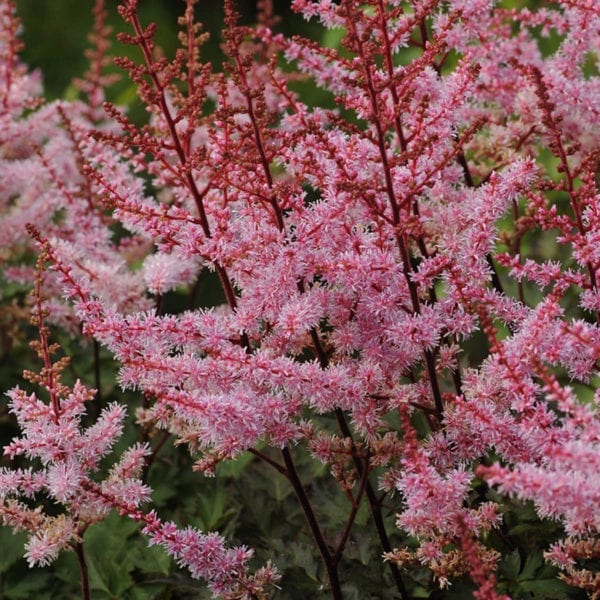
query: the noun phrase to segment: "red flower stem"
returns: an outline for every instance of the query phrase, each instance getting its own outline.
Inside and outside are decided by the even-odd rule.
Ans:
[[[332,558],[337,564],[341,558],[361,503],[364,494],[367,486],[368,480],[369,464],[368,466],[369,459],[368,454],[363,461],[365,462],[359,484],[359,488],[356,496],[352,498],[352,508],[340,540]]]
[[[94,373],[95,387],[96,390],[95,399],[95,406],[98,407],[102,400],[101,379],[100,351],[100,344],[95,338],[93,341]]]
[[[386,190],[392,212],[392,222],[396,232],[396,238],[399,249],[403,267],[403,273],[407,282],[414,314],[420,314],[420,303],[416,287],[411,277],[413,270],[410,262],[409,255],[404,236],[399,232],[400,224],[400,209],[394,188],[386,146],[385,136],[379,113],[379,104],[376,91],[371,72],[371,62],[366,54],[355,24],[349,14],[348,23],[357,44],[358,55],[361,60],[367,90],[371,105],[372,121],[375,127],[378,147],[381,160]],[[443,420],[444,407],[432,353],[428,350],[424,350],[425,362],[439,422]]]
[[[361,461],[356,454],[356,449],[353,442],[352,447],[352,454],[356,470],[361,480],[365,480],[365,486],[371,510],[382,548],[386,552],[392,551],[384,525],[380,506],[368,477],[368,469],[364,469]],[[257,149],[269,188],[273,188],[273,181],[254,109],[245,78],[245,74],[238,55],[236,58],[236,64],[243,87],[249,117],[252,123]],[[323,370],[328,367],[329,361],[320,339],[318,331],[313,327],[310,331],[314,349]],[[302,505],[310,525],[314,518],[314,526],[319,528],[305,493],[304,494],[305,502],[303,502],[293,478],[296,469],[292,472],[288,472],[288,478],[294,487],[298,498]],[[388,561],[394,579],[401,598],[408,598],[407,592],[396,565]],[[278,227],[280,231],[284,230],[283,216],[276,198],[272,195],[270,202],[275,214]],[[337,408],[336,415],[344,436],[352,439],[352,435],[341,410]],[[311,529],[329,573],[328,561],[332,559],[328,549],[326,556],[319,544],[312,524]],[[345,540],[334,554],[335,563],[339,562],[345,544]],[[303,282],[299,280],[298,285],[299,293],[304,293],[305,289]],[[352,516],[348,523],[350,528],[354,520]],[[291,456],[288,450],[288,456],[291,461]]]
[[[55,373],[51,358],[50,347],[48,341],[48,330],[44,324],[44,311],[42,305],[42,276],[43,262],[46,256],[46,250],[44,247],[38,259],[34,297],[35,299],[35,308],[33,314],[39,332],[41,355],[44,365],[43,372],[43,384],[48,391],[53,412],[53,420],[58,426],[60,415],[60,409],[59,396],[56,384]]]
[[[332,597],[336,600],[343,600],[337,569],[337,560],[335,560],[325,540],[305,490],[298,475],[292,456],[287,447],[282,449],[282,454],[290,482],[302,507],[311,532],[324,562],[329,580]]]
[[[178,134],[173,117],[168,106],[165,94],[165,87],[161,82],[154,68],[154,63],[151,50],[136,12],[132,11],[130,22],[136,32],[138,44],[143,53],[147,68],[148,75],[151,79],[158,94],[158,100],[161,111],[165,119],[179,159],[182,167],[186,168],[188,164],[187,156]],[[208,221],[202,198],[196,184],[191,172],[188,170],[185,176],[188,188],[194,199],[198,210],[202,228],[206,237],[211,237],[210,227]]]
[[[86,557],[84,552],[83,541],[73,546],[78,560],[80,572],[81,592],[82,600],[91,600],[91,596],[89,580],[89,574]]]
[[[386,24],[387,22],[383,0],[378,0],[378,6],[379,26],[381,30],[383,38],[383,50],[386,70],[388,75],[389,87],[392,96],[394,107],[400,107],[400,101],[395,83],[394,65],[388,31]],[[407,149],[407,142],[404,135],[400,115],[396,110],[394,117],[394,127],[402,151],[405,152]]]
[[[235,60],[239,75],[243,94],[245,97],[247,110],[252,126],[257,150],[259,154],[260,160],[269,189],[273,189],[273,179],[270,168],[258,122],[256,116],[245,73],[238,53],[236,48],[236,53]],[[273,209],[276,219],[277,226],[280,231],[284,231],[284,224],[282,211],[275,197],[271,195],[269,202]]]
[[[381,509],[381,504],[367,476],[366,489],[366,495],[379,539],[382,548],[385,553],[393,551],[386,531]],[[408,592],[401,577],[400,572],[396,564],[388,560],[388,564],[401,599],[409,599]],[[341,409],[336,409],[335,413],[338,424],[343,435],[351,440],[354,440],[352,434]],[[363,478],[363,465],[357,454],[354,444],[352,441],[352,454],[355,467],[359,477]]]
[[[178,133],[164,93],[165,87],[161,82],[153,66],[153,59],[151,51],[137,15],[133,10],[130,21],[138,37],[138,44],[142,51],[150,77],[158,94],[160,108],[168,127],[179,160],[186,173],[185,177],[188,188],[193,197],[199,213],[201,227],[205,235],[210,238],[211,232],[203,201],[203,195],[198,188],[191,172],[188,168],[188,162],[187,155]],[[215,263],[215,268],[223,288],[227,302],[231,309],[235,310],[237,306],[237,298],[233,286],[225,268],[220,263]],[[242,333],[242,343],[249,349],[249,341],[246,333]],[[209,190],[207,187],[204,193]]]
[[[253,448],[251,448],[247,451],[254,455],[261,460],[265,462],[277,470],[280,474],[289,479],[288,472],[283,466],[269,457],[263,453]]]

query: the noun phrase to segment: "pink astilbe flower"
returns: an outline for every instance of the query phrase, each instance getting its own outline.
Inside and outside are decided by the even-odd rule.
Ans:
[[[180,529],[173,523],[163,523],[154,512],[143,513],[139,505],[149,500],[151,489],[140,479],[151,449],[146,445],[137,444],[125,450],[101,482],[92,477],[100,470],[100,461],[110,453],[115,442],[122,434],[125,408],[115,402],[103,410],[94,424],[84,428],[80,423],[86,412],[84,404],[94,398],[95,392],[87,388],[78,380],[71,390],[60,382],[60,374],[67,362],[65,358],[53,363],[50,354],[58,348],[49,345],[41,294],[43,283],[40,269],[49,252],[47,244],[42,249],[38,263],[38,279],[35,291],[36,304],[33,321],[39,329],[40,341],[33,344],[44,364],[40,374],[24,373],[30,380],[41,385],[49,395],[50,403],[18,388],[9,391],[10,411],[15,415],[22,434],[5,447],[4,454],[11,459],[19,456],[42,463],[40,468],[0,468],[0,521],[16,530],[29,531],[29,539],[25,547],[29,566],[51,564],[63,549],[79,549],[83,543],[85,531],[90,525],[103,519],[113,509],[145,525],[143,532],[149,535],[151,544],[160,544],[196,577],[204,577],[215,594],[226,599],[260,597],[264,587],[272,584],[279,579],[276,569],[268,565],[253,574],[248,574],[246,564],[252,553],[244,548],[226,548],[222,537],[217,534],[204,534],[193,528]],[[28,505],[45,497],[63,508],[64,513],[54,516],[46,515],[41,504],[33,509]]]
[[[171,60],[156,50],[153,26],[142,25],[135,0],[124,0],[118,10],[131,31],[119,38],[141,51],[141,62],[120,58],[150,115],[149,124],[137,127],[117,107],[106,103],[107,116],[90,136],[90,112],[84,104],[46,106],[23,116],[35,83],[21,70],[19,87],[4,70],[7,139],[2,159],[4,216],[0,236],[11,248],[23,243],[22,224],[41,220],[44,252],[52,264],[51,293],[68,296],[84,332],[106,346],[119,362],[121,387],[142,391],[149,405],[138,411],[139,422],[168,431],[187,444],[200,470],[212,475],[218,462],[248,451],[289,479],[327,570],[332,596],[342,598],[338,569],[361,502],[366,500],[400,597],[410,597],[398,566],[427,565],[441,586],[469,573],[478,598],[500,598],[492,529],[500,526],[504,493],[532,503],[540,517],[559,521],[568,537],[554,542],[547,555],[577,586],[594,589],[572,563],[597,549],[599,514],[597,395],[586,400],[581,390],[595,382],[600,355],[599,296],[598,85],[600,15],[591,2],[558,0],[553,7],[507,9],[489,0],[437,2],[294,0],[294,9],[342,36],[336,49],[276,33],[265,14],[256,28],[239,25],[232,1],[225,1],[225,70],[217,72],[199,57],[204,37],[194,19],[194,0],[188,0],[180,25],[182,46]],[[15,389],[11,404],[25,433],[8,451],[42,459],[45,469],[3,473],[6,488],[30,498],[44,491],[87,518],[112,506],[143,524],[149,536],[225,597],[250,597],[276,578],[271,568],[247,575],[248,549],[227,549],[221,536],[173,526],[137,508],[146,493],[134,475],[145,448],[132,448],[102,484],[92,484],[88,474],[119,432],[123,408],[114,404],[83,434],[78,423],[87,390],[78,385],[44,403]],[[326,463],[351,504],[348,520],[337,544],[326,541],[294,464],[292,447]],[[385,494],[393,494],[398,526],[416,545],[391,549],[372,475],[376,466]],[[32,560],[47,561],[82,532],[60,521],[30,547]],[[219,282],[222,304],[198,305],[194,289],[202,276]],[[293,82],[309,78],[336,107],[311,107]],[[45,522],[42,514],[7,502],[5,511],[14,526]],[[162,304],[164,294],[190,289],[189,309],[170,315]],[[14,25],[8,20],[5,62],[15,61]],[[129,233],[117,243],[109,227],[118,221]],[[91,86],[95,121],[102,92]],[[557,34],[557,49],[549,53],[543,38]],[[32,274],[20,267],[7,274],[26,280]]]
[[[163,545],[170,554],[176,558],[180,564],[188,568],[194,577],[202,577],[210,582],[210,586],[214,594],[225,599],[250,598],[263,597],[264,588],[277,582],[279,578],[277,571],[270,564],[260,569],[251,576],[246,575],[246,563],[253,553],[244,547],[225,549],[224,539],[216,533],[203,534],[192,528],[179,529],[172,523],[162,523],[151,514],[144,518],[146,525],[143,531],[151,537],[151,543]]]
[[[116,242],[111,227],[115,221],[107,215],[101,192],[86,167],[92,160],[110,160],[101,144],[90,139],[91,129],[99,128],[106,132],[115,131],[115,125],[98,106],[100,91],[109,80],[103,77],[94,61],[87,79],[79,83],[94,99],[88,104],[79,101],[43,103],[39,78],[20,64],[16,52],[21,47],[17,35],[19,26],[12,2],[6,0],[1,3],[2,12],[0,50],[3,57],[0,85],[4,91],[4,109],[0,117],[0,246],[4,277],[32,285],[34,278],[33,268],[24,266],[26,253],[35,247],[25,227],[31,222],[49,238],[55,238],[71,247],[71,262],[79,264],[106,300],[124,310],[148,307],[143,298],[144,285],[140,274],[132,272],[127,264],[136,259],[136,240],[130,237],[123,242]],[[60,300],[62,292],[50,275],[46,281],[47,306],[50,320],[75,329],[75,320],[69,307]],[[103,15],[102,2],[96,2],[96,35],[94,39],[101,53],[106,51],[105,31],[101,36]]]
[[[5,447],[4,455],[12,460],[20,456],[39,467],[0,468],[0,518],[3,523],[29,532],[29,540],[26,546],[26,556],[30,565],[45,565],[51,563],[63,549],[77,549],[88,526],[103,519],[112,507],[89,489],[93,475],[100,469],[100,461],[110,453],[114,444],[122,432],[126,408],[115,403],[104,409],[94,424],[83,428],[81,421],[86,412],[85,405],[94,398],[95,392],[77,381],[71,389],[61,383],[61,372],[68,361],[64,358],[52,363],[51,355],[58,348],[49,344],[41,293],[43,284],[40,269],[47,255],[42,251],[38,263],[38,278],[35,291],[35,309],[32,320],[39,330],[40,340],[31,344],[44,364],[39,374],[26,371],[25,376],[42,388],[49,397],[49,402],[42,400],[34,393],[29,394],[17,387],[9,391],[10,406],[22,433]],[[150,490],[139,478],[149,449],[141,446],[132,448],[123,455],[99,487],[120,501],[136,506],[148,499]],[[30,507],[44,497],[62,507],[63,511],[56,516],[45,514],[42,503],[34,508]]]
[[[497,10],[491,3],[452,3],[446,11],[424,2],[410,15],[394,4],[345,2],[341,4],[297,2],[294,6],[308,17],[319,15],[326,27],[344,26],[343,53],[297,38],[287,40],[261,25],[256,46],[248,42],[249,29],[238,27],[230,2],[226,4],[226,45],[231,76],[210,76],[209,67],[181,54],[172,62],[155,58],[151,32],[144,33],[132,2],[125,2],[120,11],[135,33],[122,39],[142,48],[144,64],[123,60],[153,116],[153,129],[137,129],[111,108],[124,130],[124,138],[100,137],[108,148],[123,151],[166,192],[151,198],[116,159],[92,162],[95,180],[125,226],[155,245],[156,253],[145,261],[144,278],[151,291],[160,294],[184,281],[183,265],[193,264],[190,282],[202,268],[217,272],[228,307],[170,315],[142,311],[128,315],[97,292],[63,247],[56,245],[57,266],[88,332],[107,345],[122,363],[121,383],[140,389],[158,401],[143,417],[177,434],[192,450],[207,453],[198,465],[212,469],[215,460],[234,456],[264,440],[280,448],[302,437],[301,410],[336,414],[345,437],[351,433],[341,411],[346,411],[357,434],[373,445],[385,428],[385,415],[398,408],[423,411],[431,430],[425,443],[407,443],[388,457],[395,469],[383,478],[403,494],[399,526],[440,550],[448,539],[459,545],[457,557],[472,553],[471,541],[498,523],[493,505],[469,506],[468,497],[474,474],[467,466],[494,450],[508,466],[490,467],[494,483],[524,480],[525,467],[552,473],[541,438],[551,432],[563,447],[567,439],[586,444],[584,430],[573,431],[554,417],[540,380],[549,365],[564,368],[575,377],[589,378],[597,357],[567,331],[597,339],[596,325],[573,325],[558,303],[577,286],[587,288],[585,306],[590,306],[596,279],[593,143],[575,143],[582,112],[570,109],[568,118],[556,108],[563,100],[551,75],[563,55],[580,65],[584,57],[571,47],[581,22],[581,9],[570,4],[557,13]],[[348,122],[333,111],[311,110],[288,86],[285,73],[260,61],[260,42],[280,52],[334,96],[338,106],[356,117]],[[524,230],[559,230],[558,242],[573,247],[571,268],[520,256]],[[479,367],[465,372],[459,358],[440,359],[481,327],[490,339],[490,355]],[[526,29],[541,25],[566,35],[556,55],[547,61]],[[565,184],[555,184],[535,155],[543,145],[556,155]],[[568,191],[573,218],[553,208],[544,193],[553,186]],[[553,289],[546,301],[529,307],[525,301],[525,284]],[[397,66],[393,58],[410,39],[422,52],[408,65]],[[517,298],[506,293],[497,265],[509,266],[518,284]],[[209,96],[216,106],[213,116],[204,117],[193,107]],[[498,222],[512,212],[516,230],[500,235]],[[188,83],[187,96],[169,80],[176,69]],[[452,49],[462,55],[453,69],[444,69],[444,59]],[[569,80],[585,89],[590,86],[574,68]],[[501,240],[509,251],[496,259],[494,251]],[[515,36],[511,22],[522,19],[524,30]],[[549,511],[538,491],[540,514]],[[505,340],[497,335],[500,324],[509,331]],[[405,421],[402,434],[407,440],[411,426]],[[589,514],[578,524],[588,531]],[[165,264],[181,261],[165,275]],[[188,21],[187,39],[196,39]],[[557,506],[552,515],[568,518]],[[525,499],[534,495],[514,488]]]

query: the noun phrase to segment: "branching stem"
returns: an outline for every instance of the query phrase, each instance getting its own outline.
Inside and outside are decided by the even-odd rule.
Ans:
[[[82,600],[91,600],[91,596],[89,580],[89,574],[88,567],[83,545],[83,542],[79,542],[73,547],[78,560],[80,571],[81,592]]]
[[[305,490],[298,475],[292,456],[288,448],[283,448],[282,453],[283,459],[286,466],[287,474],[289,480],[294,490],[303,510],[312,535],[322,557],[327,573],[330,585],[332,597],[336,600],[340,600],[343,598],[337,570],[337,560],[335,560],[325,540],[311,505]]]

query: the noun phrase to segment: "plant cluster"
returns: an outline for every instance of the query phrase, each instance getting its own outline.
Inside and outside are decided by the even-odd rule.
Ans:
[[[285,597],[290,574],[278,567],[277,540],[255,540],[273,562],[255,563],[249,547],[230,545],[221,534],[162,517],[149,506],[153,470],[167,439],[187,447],[196,472],[216,477],[231,464],[267,469],[290,485],[322,565],[314,569],[312,598],[320,586],[337,599],[351,590],[353,548],[368,539],[361,561],[380,576],[376,589],[358,589],[358,597],[449,598],[457,585],[479,600],[578,597],[576,587],[600,599],[600,427],[597,382],[600,353],[600,170],[600,8],[595,0],[557,0],[545,6],[519,8],[491,0],[293,0],[293,9],[322,27],[321,41],[280,35],[270,1],[260,3],[256,26],[243,25],[231,0],[225,0],[222,69],[201,58],[207,35],[194,17],[195,0],[185,0],[177,53],[165,57],[153,40],[157,25],[141,23],[136,0],[123,0],[118,11],[128,29],[118,40],[138,48],[139,59],[115,59],[134,84],[149,117],[141,124],[106,99],[109,34],[102,0],[97,0],[89,70],[78,83],[79,100],[44,102],[39,77],[19,62],[18,22],[11,0],[0,0],[0,230],[4,285],[31,286],[30,305],[41,369],[24,375],[46,395],[16,387],[7,394],[20,433],[4,448],[5,464],[0,470],[0,521],[29,535],[25,554],[30,565],[50,565],[64,548],[76,550],[84,599],[91,595],[85,551],[87,529],[118,510],[221,598]],[[100,345],[119,363],[119,384],[143,398],[134,411],[142,442],[121,446],[111,465],[107,458],[124,429],[125,405],[101,398]],[[87,339],[95,354],[95,386],[61,383],[67,359],[54,359],[49,323],[69,338]],[[15,338],[23,303],[5,301],[2,308],[3,338]],[[517,532],[532,521],[545,533],[530,543]],[[343,517],[327,519],[323,497],[344,507]],[[207,281],[213,295],[197,293]]]

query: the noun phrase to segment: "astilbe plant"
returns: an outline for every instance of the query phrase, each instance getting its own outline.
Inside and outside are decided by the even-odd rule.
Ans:
[[[161,521],[154,512],[143,513],[138,506],[149,499],[151,489],[140,480],[150,451],[147,445],[137,444],[125,450],[100,483],[92,475],[100,469],[100,462],[110,451],[123,430],[125,407],[116,403],[110,404],[89,428],[81,425],[86,412],[84,404],[94,399],[95,391],[85,387],[78,379],[72,389],[61,383],[61,372],[69,361],[66,356],[52,363],[52,355],[59,347],[49,343],[49,330],[44,323],[46,312],[43,307],[43,263],[53,255],[44,242],[38,260],[38,276],[33,294],[35,301],[32,313],[32,322],[39,331],[39,341],[30,343],[44,364],[39,374],[25,370],[24,377],[44,389],[49,397],[48,403],[18,387],[9,392],[11,412],[15,415],[22,434],[5,447],[4,454],[12,460],[22,455],[34,465],[38,461],[42,468],[0,468],[0,521],[17,531],[24,530],[30,533],[26,547],[26,557],[30,566],[50,564],[64,548],[72,548],[77,554],[81,571],[82,598],[91,598],[83,540],[85,531],[92,524],[105,518],[112,508],[142,523],[153,544],[161,544],[196,576],[202,576],[210,582],[213,590],[224,597],[234,598],[244,594],[259,594],[265,582],[272,581],[276,573],[269,567],[259,571],[256,576],[245,577],[245,564],[251,553],[244,548],[224,549],[222,538],[217,534],[203,534],[191,528],[180,530],[174,523]],[[28,503],[44,498],[65,509],[57,514],[54,508],[46,511],[43,503],[32,508]]]
[[[110,278],[112,285],[105,299],[125,310],[149,308],[150,303],[143,298],[144,285],[141,277],[125,266],[147,251],[133,236],[119,244],[113,240],[114,221],[101,202],[98,188],[83,170],[88,155],[101,152],[87,136],[92,127],[108,132],[115,129],[116,124],[108,119],[102,109],[103,87],[111,82],[111,78],[102,75],[103,56],[107,42],[102,1],[96,3],[95,52],[90,53],[91,65],[86,77],[76,83],[86,94],[87,102],[77,101],[43,103],[39,74],[29,74],[19,61],[18,22],[11,2],[2,2],[2,35],[0,49],[3,58],[0,79],[3,107],[0,117],[0,153],[1,195],[0,246],[4,280],[32,284],[35,278],[31,256],[35,250],[35,243],[26,231],[26,225],[31,222],[48,237],[56,237],[71,248],[71,260],[78,263],[91,280]],[[77,331],[78,325],[69,306],[63,303],[61,290],[49,273],[45,283],[46,305],[51,320]]]
[[[504,546],[493,543],[512,496],[532,503],[540,517],[554,519],[565,531],[545,552],[567,582],[599,597],[600,584],[590,561],[597,558],[600,509],[598,392],[593,393],[600,349],[598,285],[600,216],[598,188],[600,101],[600,11],[594,1],[559,1],[535,11],[505,8],[490,1],[293,1],[293,9],[341,35],[339,48],[278,34],[267,2],[256,27],[241,26],[231,1],[225,1],[224,49],[228,58],[220,72],[199,58],[205,36],[194,18],[194,0],[188,0],[181,22],[180,48],[171,61],[156,50],[153,26],[140,23],[136,0],[124,0],[118,11],[131,30],[119,39],[140,48],[141,62],[120,58],[149,112],[149,124],[136,126],[116,106],[105,104],[111,126],[93,130],[62,110],[60,128],[79,168],[53,169],[46,149],[38,150],[37,170],[49,173],[57,201],[69,206],[74,184],[92,191],[102,209],[96,215],[119,221],[130,234],[116,243],[107,228],[87,232],[85,244],[57,227],[36,235],[86,334],[108,347],[120,363],[122,387],[140,389],[153,404],[137,411],[140,423],[168,431],[190,448],[198,469],[211,476],[219,463],[249,451],[290,481],[325,567],[332,597],[343,597],[339,571],[360,505],[365,502],[398,595],[411,596],[412,573],[425,564],[441,587],[469,574],[478,599],[506,598],[495,574]],[[254,597],[277,577],[270,565],[250,577],[245,570],[247,550],[225,550],[221,537],[173,529],[112,492],[100,496],[123,513],[146,523],[145,532],[225,597]],[[300,452],[326,464],[351,503],[346,522],[336,540],[328,540],[295,464]],[[207,271],[216,274],[224,304],[169,314],[160,300],[170,291],[195,284]],[[123,260],[116,269],[126,281],[143,282],[148,293],[138,300],[101,273],[114,272],[114,253],[129,243],[146,252],[138,272]],[[393,549],[383,516],[382,499],[392,503],[406,544]],[[298,90],[299,78],[321,87],[333,109],[310,105]],[[77,452],[67,447],[64,460],[76,460]]]
[[[117,310],[129,311],[149,308],[152,302],[143,298],[143,276],[125,267],[147,252],[147,244],[133,236],[114,242],[112,228],[115,222],[100,199],[96,181],[84,170],[91,156],[102,156],[103,144],[88,137],[92,127],[106,135],[115,127],[98,109],[103,99],[102,86],[108,82],[94,61],[87,78],[79,84],[89,97],[89,103],[54,103],[40,107],[39,84],[18,62],[17,22],[11,2],[2,4],[5,97],[3,117],[2,162],[4,211],[0,227],[6,264],[3,273],[8,280],[34,283],[32,323],[39,329],[40,339],[34,346],[45,366],[39,376],[29,372],[25,376],[47,390],[51,402],[47,404],[17,387],[10,392],[10,409],[24,435],[5,448],[5,457],[11,459],[20,455],[42,462],[43,470],[2,468],[2,523],[31,532],[26,549],[30,565],[51,563],[62,549],[75,548],[80,561],[83,596],[89,598],[89,584],[82,540],[89,525],[102,519],[113,508],[143,524],[153,543],[162,545],[194,574],[210,581],[212,590],[226,598],[246,594],[259,594],[264,583],[278,578],[269,566],[251,576],[245,574],[245,564],[252,552],[244,548],[225,549],[221,536],[211,533],[205,535],[191,528],[179,529],[172,523],[163,521],[153,512],[142,513],[137,505],[149,497],[149,488],[139,479],[148,457],[148,447],[136,446],[125,452],[104,482],[98,485],[90,475],[100,469],[100,462],[122,432],[125,408],[115,403],[102,412],[93,426],[83,430],[84,404],[96,396],[78,381],[72,389],[60,383],[60,373],[67,362],[64,358],[52,364],[51,355],[59,347],[50,345],[45,319],[66,327],[72,333],[78,330],[71,309],[64,304],[55,273],[41,270],[44,262],[54,254],[47,240],[51,239],[86,278],[87,286]],[[99,64],[104,59],[99,50],[105,48],[102,2],[96,2],[96,33],[98,52],[91,57]],[[55,516],[28,505],[45,496],[48,501],[62,504],[65,512]],[[119,178],[127,177],[128,167],[118,165],[119,157],[104,151],[106,164],[121,170]],[[27,265],[28,254],[36,247],[40,249],[37,267]],[[141,181],[131,178],[130,186],[141,185]]]
[[[82,541],[86,529],[92,524],[103,519],[111,508],[120,505],[135,507],[148,498],[149,489],[139,479],[148,448],[140,445],[129,448],[120,458],[104,481],[96,483],[91,475],[99,469],[101,459],[107,455],[122,431],[126,408],[116,403],[104,409],[94,424],[88,427],[81,427],[86,411],[85,404],[93,400],[95,391],[87,388],[78,380],[72,388],[61,383],[61,373],[68,362],[67,356],[53,362],[52,357],[59,347],[49,342],[49,330],[43,322],[47,314],[43,307],[42,289],[43,285],[42,266],[48,255],[44,247],[38,259],[38,277],[33,295],[35,300],[32,313],[32,322],[39,332],[39,340],[30,343],[44,364],[39,373],[24,371],[24,377],[45,391],[48,401],[17,387],[9,392],[10,410],[15,416],[22,433],[4,448],[4,455],[13,460],[24,456],[32,467],[0,468],[0,521],[16,529],[28,531],[30,535],[26,548],[26,556],[30,566],[50,564],[62,549],[72,547],[77,553],[82,571],[83,597],[89,597],[87,569]],[[62,513],[37,503],[43,497],[63,507]]]

